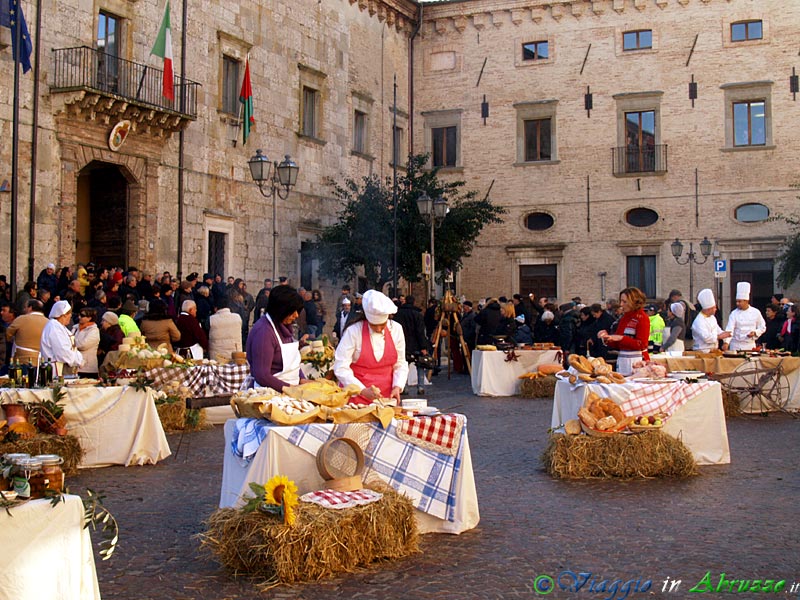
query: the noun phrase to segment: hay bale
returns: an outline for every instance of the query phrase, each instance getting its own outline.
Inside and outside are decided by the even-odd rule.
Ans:
[[[14,442],[4,441],[0,443],[0,455],[10,453],[27,453],[31,455],[48,454],[58,454],[65,460],[61,467],[67,477],[78,474],[78,467],[83,457],[83,450],[77,437],[70,435],[61,436],[46,434],[40,434],[28,439],[22,439]]]
[[[408,499],[387,487],[381,487],[379,491],[384,494],[382,500],[368,505],[338,510],[326,509],[314,504],[301,502],[296,510],[297,519],[292,527],[284,526],[280,520],[257,511],[249,513],[229,508],[216,510],[207,521],[207,532],[200,535],[202,549],[212,552],[233,574],[247,574],[265,579],[266,585],[312,581],[346,572],[352,572],[377,560],[398,559],[418,552],[418,533],[412,504]]]
[[[204,409],[187,409],[184,399],[179,401],[157,404],[157,409],[163,428],[166,432],[191,431],[196,431],[208,428],[205,411]]]
[[[659,477],[686,477],[698,474],[696,461],[687,447],[680,441],[660,431],[650,431],[634,435],[617,435],[602,437],[594,437],[586,435],[571,436],[562,434],[551,435],[549,443],[542,456],[545,469],[552,477],[565,479],[580,478],[620,478],[625,479]]]
[[[526,398],[538,398],[553,399],[557,380],[554,374],[532,379],[522,379],[520,389],[520,396]]]
[[[737,395],[727,390],[723,386],[722,391],[723,407],[726,418],[733,418],[742,416],[741,401]]]

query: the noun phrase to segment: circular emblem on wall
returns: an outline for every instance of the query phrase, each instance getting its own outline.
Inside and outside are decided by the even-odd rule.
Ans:
[[[131,125],[131,120],[122,120],[115,125],[111,131],[108,142],[109,148],[113,151],[118,151],[126,139],[130,131]]]

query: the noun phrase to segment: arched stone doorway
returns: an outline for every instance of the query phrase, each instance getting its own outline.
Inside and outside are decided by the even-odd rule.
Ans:
[[[76,262],[93,262],[98,265],[126,267],[130,260],[127,240],[130,194],[129,183],[119,166],[99,161],[92,161],[79,172],[77,184],[76,230]]]

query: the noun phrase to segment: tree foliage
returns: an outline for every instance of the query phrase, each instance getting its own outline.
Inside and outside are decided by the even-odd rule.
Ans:
[[[777,215],[774,219],[783,221],[787,223],[792,227],[793,233],[788,236],[781,247],[776,258],[778,267],[776,281],[784,289],[789,288],[800,276],[800,221],[797,217],[791,216]]]
[[[424,193],[432,198],[443,197],[448,201],[449,211],[443,221],[437,224],[435,234],[435,265],[439,272],[446,268],[456,272],[462,267],[464,258],[470,255],[483,228],[490,223],[500,223],[506,210],[493,204],[487,196],[479,199],[477,191],[466,191],[464,181],[444,182],[438,179],[438,169],[426,170],[427,154],[409,156],[405,174],[398,178],[397,207],[398,275],[409,281],[418,281],[421,277],[421,254],[430,250],[430,226],[419,213],[415,200]],[[338,222],[322,231],[315,242],[315,253],[320,262],[320,276],[332,281],[353,279],[362,265],[369,287],[378,287],[393,279],[393,234],[394,212],[392,187],[389,179],[383,185],[376,176],[362,178],[360,182],[349,179],[334,187],[334,195],[342,204]]]

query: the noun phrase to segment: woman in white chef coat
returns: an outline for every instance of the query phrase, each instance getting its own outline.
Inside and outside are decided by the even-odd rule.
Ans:
[[[71,325],[72,307],[68,301],[63,300],[55,303],[50,311],[49,320],[42,332],[40,351],[42,360],[48,360],[54,363],[58,374],[63,376],[65,370],[75,374],[84,363],[84,358],[82,354],[76,347],[74,336],[67,327]]]

